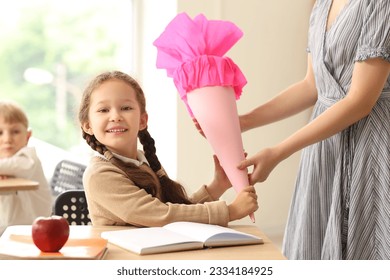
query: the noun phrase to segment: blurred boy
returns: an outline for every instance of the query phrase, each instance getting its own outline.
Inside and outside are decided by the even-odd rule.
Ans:
[[[8,102],[0,101],[0,180],[10,177],[18,177],[28,179],[39,182],[39,187],[37,190],[12,192],[0,192],[0,236],[5,229],[9,225],[23,224],[27,225],[32,223],[35,218],[39,216],[49,216],[52,211],[52,199],[50,190],[42,169],[41,163],[36,154],[35,148],[31,147],[27,147],[31,132],[28,128],[28,120],[22,109],[14,103]]]

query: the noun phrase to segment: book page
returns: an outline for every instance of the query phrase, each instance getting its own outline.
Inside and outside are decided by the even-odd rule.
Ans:
[[[196,249],[203,248],[203,243],[193,239],[193,238],[159,227],[153,227],[149,228],[142,228],[123,230],[102,232],[101,237],[106,238],[111,243],[133,252],[140,254],[148,254],[165,252],[183,250]]]
[[[264,243],[262,239],[256,236],[237,231],[233,229],[216,225],[188,222],[174,222],[163,227],[169,229],[172,231],[188,236],[192,238],[203,242],[205,246],[209,247],[218,246],[238,245],[245,244],[259,244]]]

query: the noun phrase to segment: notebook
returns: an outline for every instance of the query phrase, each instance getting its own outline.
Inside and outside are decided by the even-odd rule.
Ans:
[[[226,227],[221,226],[190,222],[174,222],[162,227],[156,227],[129,229],[113,231],[106,231],[101,233],[101,237],[106,239],[111,243],[125,249],[141,255],[161,253],[188,250],[217,247],[256,244],[263,244],[263,239],[257,236],[245,233]]]

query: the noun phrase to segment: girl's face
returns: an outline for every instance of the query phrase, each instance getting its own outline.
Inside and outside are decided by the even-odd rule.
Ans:
[[[90,135],[94,135],[96,139],[114,153],[131,158],[136,159],[138,132],[146,128],[148,118],[147,113],[142,113],[133,88],[124,82],[119,80],[110,80],[105,82],[92,92],[88,117],[89,121],[83,125],[83,130]]]
[[[31,131],[30,131],[21,123],[15,122],[17,123],[11,123],[5,122],[1,116],[0,119],[0,158],[6,158],[11,157],[22,148],[26,146],[31,135]]]

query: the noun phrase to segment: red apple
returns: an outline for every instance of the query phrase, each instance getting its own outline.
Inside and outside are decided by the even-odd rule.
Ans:
[[[48,217],[39,217],[35,219],[32,225],[32,238],[35,245],[43,252],[58,252],[65,244],[69,237],[70,230],[69,225],[66,219],[60,216],[52,216]]]

